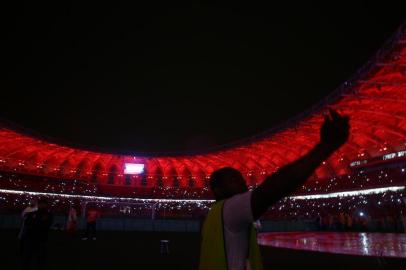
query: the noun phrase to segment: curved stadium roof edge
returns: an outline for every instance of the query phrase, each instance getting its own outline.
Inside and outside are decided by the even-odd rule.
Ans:
[[[406,143],[406,21],[398,30],[370,60],[357,71],[353,77],[345,82],[323,100],[308,110],[282,124],[256,136],[228,144],[211,148],[205,151],[161,153],[135,155],[135,161],[145,163],[147,172],[151,175],[207,175],[215,169],[224,166],[232,166],[258,178],[258,174],[271,172],[283,165],[298,158],[310,149],[318,139],[318,132],[323,113],[329,106],[350,115],[352,128],[350,141],[318,169],[315,176],[320,178],[347,173],[349,164],[352,160],[380,155],[386,152],[405,149]],[[0,157],[2,161],[0,168],[17,167],[22,171],[29,172],[46,169],[40,174],[61,174],[65,177],[80,178],[91,177],[96,170],[107,176],[115,166],[114,176],[123,177],[120,172],[126,162],[134,159],[134,155],[115,154],[103,149],[77,145],[46,137],[7,121],[2,121],[0,129]],[[30,167],[29,163],[37,165]]]

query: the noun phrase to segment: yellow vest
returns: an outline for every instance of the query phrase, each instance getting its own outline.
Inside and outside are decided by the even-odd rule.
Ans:
[[[228,270],[226,250],[223,228],[223,214],[222,216],[224,200],[214,203],[205,220],[202,230],[202,241],[201,246],[199,270]],[[251,270],[261,270],[263,269],[261,256],[257,242],[256,231],[253,225],[251,225],[250,239],[249,244],[249,253],[248,257]]]

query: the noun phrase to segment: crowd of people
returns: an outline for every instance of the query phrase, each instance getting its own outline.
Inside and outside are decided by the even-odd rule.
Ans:
[[[162,187],[131,189],[130,197],[119,197],[121,189],[114,189],[117,193],[109,193],[106,189],[101,192],[96,185],[81,181],[63,180],[33,176],[21,175],[14,173],[1,172],[0,177],[0,188],[4,190],[15,190],[57,194],[78,195],[84,197],[77,197],[49,196],[50,200],[49,206],[55,214],[64,214],[68,212],[72,204],[75,204],[78,212],[87,207],[97,208],[105,216],[126,216],[138,218],[191,218],[200,219],[205,216],[211,203],[212,195],[208,188],[184,188]],[[363,195],[317,199],[295,199],[295,196],[317,194],[391,186],[404,186],[406,174],[405,169],[400,166],[375,169],[363,169],[348,175],[339,176],[323,181],[312,180],[308,182],[291,196],[280,201],[269,209],[262,219],[277,220],[292,220],[303,219],[324,220],[324,225],[319,228],[341,228],[349,226],[335,225],[343,218],[339,218],[341,212],[352,217],[354,224],[360,223],[356,220],[365,218],[358,216],[361,212],[369,217],[369,223],[373,223],[375,229],[380,228],[384,229],[395,226],[378,226],[377,223],[386,224],[390,223],[381,220],[399,220],[399,216],[403,216],[403,202],[404,192],[385,192],[377,194]],[[31,200],[39,197],[39,195],[24,193],[19,194],[11,193],[1,193],[0,198],[0,213],[16,213],[25,207]],[[133,196],[134,198],[163,199],[169,199],[169,201],[130,200]],[[96,196],[108,196],[109,200],[101,199]],[[203,200],[198,202],[183,201],[186,200]]]
[[[16,172],[0,172],[0,189],[15,190],[24,191],[39,192],[50,193],[67,194],[90,195],[98,194],[98,189],[95,184],[80,180],[68,180],[57,178],[48,177],[42,176],[21,174]]]
[[[406,213],[405,202],[405,190],[397,191],[388,191],[377,193],[377,194],[342,196],[327,198],[304,198],[288,197],[283,199],[269,208],[261,220],[281,220],[286,221],[313,220],[321,230],[354,230],[401,231],[403,217]],[[49,207],[55,215],[66,215],[68,220],[76,221],[74,217],[83,217],[86,209],[96,209],[105,217],[128,217],[146,219],[170,218],[175,219],[203,219],[211,206],[211,200],[194,201],[178,200],[167,201],[133,200],[114,198],[108,200],[100,198],[86,197],[74,197],[48,196]],[[9,193],[2,193],[0,197],[0,214],[17,214],[34,200],[42,196],[24,193],[19,194]],[[343,220],[345,215],[347,221]],[[172,189],[165,189],[166,192]],[[361,223],[367,226],[360,226]],[[75,210],[75,215],[71,212]]]
[[[318,180],[316,179],[310,180],[297,191],[294,193],[299,195],[306,194],[316,194],[334,192],[349,190],[359,190],[379,187],[401,185],[405,185],[406,173],[406,165],[402,164],[398,164],[397,166],[380,168],[374,167],[356,170],[349,174],[336,176],[329,179]]]
[[[317,199],[309,199],[301,200],[288,198],[283,200],[271,207],[268,212],[264,215],[263,219],[270,220],[283,220],[287,221],[308,220],[314,220],[319,230],[344,231],[380,231],[403,232],[406,228],[406,211],[405,192],[396,192],[388,191],[383,193],[375,194]]]
[[[19,174],[15,172],[0,172],[0,189],[7,189],[25,191],[33,191],[49,193],[70,194],[81,195],[119,197],[138,198],[173,199],[213,199],[213,195],[207,186],[203,187],[177,187],[167,186],[141,187],[135,187],[108,185],[102,186],[82,180],[68,180],[57,178]],[[336,176],[329,179],[311,179],[304,184],[301,188],[295,191],[293,195],[301,195],[318,194],[351,190],[358,190],[389,186],[404,185],[406,176],[406,165],[400,164],[397,166],[378,168],[360,169],[349,174]],[[253,189],[256,185],[251,187]]]

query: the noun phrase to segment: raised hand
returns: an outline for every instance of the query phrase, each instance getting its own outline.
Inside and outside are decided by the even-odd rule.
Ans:
[[[334,110],[330,109],[329,114],[326,115],[324,122],[321,127],[320,133],[320,137],[321,141],[320,142],[323,146],[328,148],[329,150],[333,151],[337,149],[341,146],[348,140],[350,127],[349,122],[349,117],[340,115],[339,113]]]

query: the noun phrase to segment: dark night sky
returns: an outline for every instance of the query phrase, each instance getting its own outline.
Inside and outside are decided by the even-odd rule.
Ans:
[[[226,143],[262,132],[308,108],[330,92],[347,79],[369,59],[405,18],[405,9],[395,2],[387,1],[374,4],[369,1],[326,1],[322,4],[310,1],[296,3],[260,5],[248,0],[243,4],[201,4],[175,4],[171,2],[135,1],[132,6],[112,0],[109,5],[69,1],[63,4],[58,2],[30,1],[2,8],[3,65],[6,70],[1,80],[0,116],[45,135],[70,142],[126,152],[137,151],[157,152],[194,150]]]

